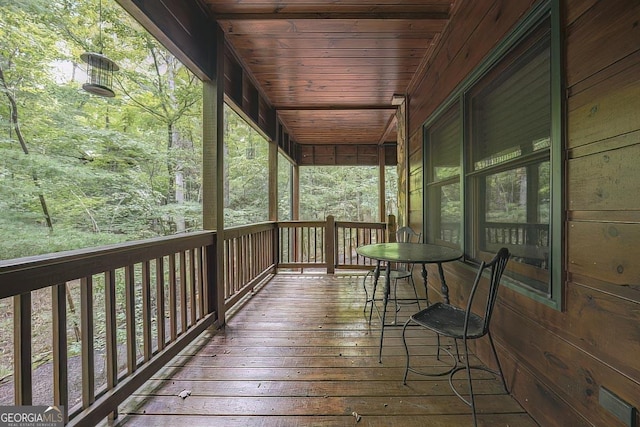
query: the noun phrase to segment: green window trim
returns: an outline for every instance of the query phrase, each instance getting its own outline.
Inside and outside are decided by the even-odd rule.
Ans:
[[[473,211],[468,195],[472,189],[469,181],[477,174],[484,171],[471,171],[470,153],[467,147],[469,114],[469,92],[489,73],[543,21],[550,20],[550,100],[551,124],[550,135],[552,143],[544,155],[536,152],[526,154],[512,164],[522,163],[526,165],[528,160],[547,156],[550,165],[549,235],[548,288],[543,291],[522,285],[519,281],[505,277],[503,284],[532,299],[558,310],[562,310],[562,292],[564,281],[564,250],[563,243],[565,210],[563,189],[564,163],[564,128],[563,124],[564,108],[564,79],[562,66],[560,4],[559,0],[545,0],[534,5],[530,11],[502,41],[489,53],[485,59],[454,91],[423,124],[423,199],[424,203],[423,210],[425,217],[423,235],[429,236],[429,223],[433,221],[428,217],[429,207],[429,186],[434,186],[429,155],[430,146],[429,135],[430,128],[436,125],[456,107],[459,111],[461,126],[460,158],[461,170],[459,181],[462,205],[460,223],[461,247],[465,248],[465,262],[473,263],[469,250],[475,242],[469,242],[469,227],[475,223],[470,216]]]

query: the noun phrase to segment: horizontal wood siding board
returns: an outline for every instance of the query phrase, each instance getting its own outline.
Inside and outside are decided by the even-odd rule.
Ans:
[[[568,27],[566,33],[566,44],[567,84],[570,86],[587,78],[636,51],[640,50],[640,26],[638,21],[640,14],[640,4],[635,0],[618,0],[610,2],[597,2]]]
[[[638,181],[631,178],[640,176],[638,169],[638,159],[640,159],[640,138],[634,145],[569,160],[567,168],[569,194],[568,201],[570,210],[640,210],[640,197],[629,197],[629,195],[638,193]],[[638,133],[633,134],[638,138]]]
[[[597,90],[601,91],[606,90],[608,84],[614,88],[619,87],[621,83],[631,82],[635,81],[633,77],[638,73],[637,68],[640,61],[640,50],[639,50],[612,64],[606,68],[584,80],[572,85],[567,88],[567,94],[571,101],[570,109],[574,109],[581,106],[587,102],[591,102],[592,94],[586,94],[582,101],[580,93],[597,85],[601,85]]]
[[[637,363],[640,352],[640,313],[638,299],[640,292],[640,286],[636,288],[635,293],[636,300],[631,300],[613,292],[620,289],[611,289],[587,278],[574,275],[573,280],[567,287],[567,325],[562,332],[564,338],[570,342],[581,343],[583,349],[609,366],[613,367],[632,380],[640,378],[640,364]],[[637,407],[640,403],[640,396],[634,400]]]
[[[567,410],[566,403],[559,395],[550,391],[548,386],[538,374],[533,372],[518,359],[514,359],[514,355],[505,351],[499,341],[496,343],[503,371],[508,380],[507,385],[511,393],[520,397],[519,402],[523,407],[541,426],[550,427],[593,427],[592,423],[579,413]],[[490,350],[488,344],[477,342],[474,348],[481,360],[491,360]]]
[[[584,145],[568,150],[568,160],[590,155],[606,153],[606,152],[623,148],[640,143],[640,130],[636,130],[625,134],[612,137],[589,144]]]
[[[640,59],[634,66],[627,68],[620,73],[605,81],[582,92],[578,95],[569,99],[568,128],[568,147],[572,148],[616,136],[636,131],[640,122],[640,80],[636,78],[640,73]]]
[[[497,307],[494,314],[494,324],[500,332],[495,334],[498,341],[508,343],[508,347],[518,361],[526,365],[541,381],[547,385],[550,391],[559,395],[576,415],[581,414],[596,425],[611,426],[621,425],[619,421],[598,403],[599,386],[604,386],[615,391],[616,394],[636,407],[640,404],[640,384],[622,375],[615,369],[606,365],[575,345],[552,334],[533,319],[526,318],[515,310]]]
[[[562,2],[563,10],[563,14],[565,17],[566,25],[569,26],[570,25],[585,13],[589,11],[599,0],[566,0]]]
[[[349,145],[345,144],[333,145],[320,144],[314,145],[309,145],[305,144],[301,146],[302,153],[300,165],[331,166],[379,166],[379,144],[355,144]],[[385,147],[385,159],[388,158],[393,163],[385,163],[389,165],[395,165],[395,155],[386,153],[395,151],[395,145],[393,146]]]
[[[568,225],[568,237],[569,247],[567,252],[568,272],[580,274],[619,285],[640,285],[640,265],[637,261],[636,251],[640,240],[640,224],[629,224],[571,221]]]

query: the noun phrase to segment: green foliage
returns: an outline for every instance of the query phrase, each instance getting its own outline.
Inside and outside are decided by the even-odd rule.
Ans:
[[[323,219],[332,214],[337,220],[364,221],[370,221],[377,220],[378,213],[378,178],[377,167],[364,167],[329,166],[325,167],[308,167],[300,168],[300,219],[306,220]]]
[[[201,84],[190,72],[154,40],[115,3],[103,1],[103,20],[99,24],[97,0],[78,2],[66,0],[46,1],[0,1],[0,68],[3,78],[0,82],[0,185],[1,233],[14,237],[0,243],[2,259],[18,257],[156,236],[201,227]],[[116,98],[108,99],[93,96],[81,90],[84,65],[78,63],[81,52],[104,50],[122,69],[116,75]],[[47,208],[53,228],[47,229],[43,206]]]

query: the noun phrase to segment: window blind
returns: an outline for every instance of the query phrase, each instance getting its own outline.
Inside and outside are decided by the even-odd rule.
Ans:
[[[550,51],[548,43],[538,45],[512,65],[497,79],[485,85],[479,93],[471,98],[472,127],[473,131],[472,152],[473,168],[477,170],[498,164],[537,150],[550,147],[551,101],[550,60]]]

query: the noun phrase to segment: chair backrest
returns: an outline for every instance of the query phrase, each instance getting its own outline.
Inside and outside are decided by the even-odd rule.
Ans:
[[[408,226],[404,226],[399,228],[396,232],[396,241],[402,243],[406,243],[410,242],[415,243],[421,243],[421,233],[416,232]]]
[[[484,307],[483,320],[483,326],[482,335],[486,334],[489,328],[490,322],[494,307],[497,298],[499,285],[510,255],[508,248],[501,248],[490,262],[486,263],[483,261],[479,268],[470,294],[467,306],[467,316],[465,316],[464,335],[467,333],[468,320],[474,301],[477,289],[482,276],[485,270],[490,270],[489,281],[489,287],[487,291],[487,299]]]

